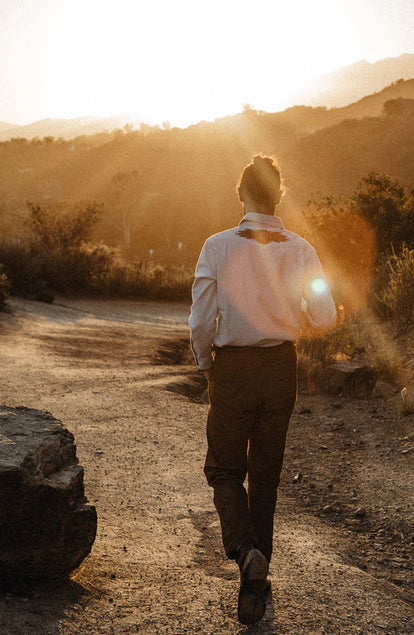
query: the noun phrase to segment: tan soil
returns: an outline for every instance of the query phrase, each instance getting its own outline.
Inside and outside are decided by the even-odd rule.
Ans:
[[[14,299],[9,303],[12,313],[0,315],[1,365],[0,404],[48,410],[75,434],[80,462],[85,468],[85,489],[90,503],[97,505],[98,533],[91,554],[69,580],[33,583],[0,590],[0,635],[67,635],[91,633],[204,633],[377,634],[414,632],[414,589],[412,559],[414,542],[413,497],[414,418],[400,416],[398,397],[387,402],[300,394],[291,425],[276,518],[274,557],[271,564],[272,592],[263,621],[248,630],[237,622],[238,573],[235,565],[224,558],[211,492],[203,479],[206,404],[189,399],[200,395],[198,376],[188,354],[187,306],[174,303],[61,301],[51,305]]]

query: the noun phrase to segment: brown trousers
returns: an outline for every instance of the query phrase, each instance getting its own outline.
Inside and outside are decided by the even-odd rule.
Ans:
[[[296,348],[294,342],[286,342],[278,346],[268,347],[225,347],[216,349],[213,369],[209,385],[210,404],[207,425],[208,450],[204,470],[209,484],[214,490],[214,502],[220,519],[224,549],[229,558],[235,558],[237,549],[243,545],[252,544],[259,548],[269,561],[272,553],[273,535],[273,520],[289,422],[296,401],[297,385],[297,367]],[[243,484],[247,474],[248,480],[247,492]]]

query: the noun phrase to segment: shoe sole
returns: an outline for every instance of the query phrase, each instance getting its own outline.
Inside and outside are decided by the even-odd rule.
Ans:
[[[247,625],[256,623],[263,617],[266,607],[268,564],[264,556],[259,552],[251,558],[243,574],[238,601],[238,616],[240,622]]]

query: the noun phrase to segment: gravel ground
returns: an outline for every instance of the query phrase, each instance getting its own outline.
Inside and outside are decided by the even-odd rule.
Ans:
[[[73,432],[85,474],[85,488],[89,502],[98,508],[98,533],[91,554],[69,580],[38,582],[11,588],[0,587],[0,635],[68,635],[92,633],[171,633],[354,634],[414,633],[413,507],[414,417],[399,414],[398,396],[390,401],[349,399],[300,394],[291,425],[275,522],[275,553],[271,564],[272,592],[263,621],[253,627],[242,627],[237,620],[238,570],[223,554],[218,521],[202,469],[204,460],[206,405],[201,398],[203,387],[188,354],[187,306],[172,303],[59,301],[52,305],[14,299],[9,302],[12,313],[0,315],[1,363],[0,403],[9,406],[25,406],[49,411]]]

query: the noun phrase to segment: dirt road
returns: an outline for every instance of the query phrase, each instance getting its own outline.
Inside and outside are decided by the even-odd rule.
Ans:
[[[90,555],[69,581],[42,582],[0,591],[0,635],[33,635],[199,633],[373,634],[414,632],[413,523],[414,417],[402,417],[393,402],[300,395],[291,426],[276,519],[274,558],[270,567],[273,591],[264,619],[256,627],[242,627],[237,620],[238,571],[223,555],[218,522],[202,470],[205,450],[205,421],[207,404],[189,399],[200,393],[186,343],[188,306],[161,303],[62,301],[49,305],[15,299],[9,302],[13,315],[0,315],[0,404],[48,410],[74,433],[80,461],[84,467],[86,495],[98,512],[98,534]]]

